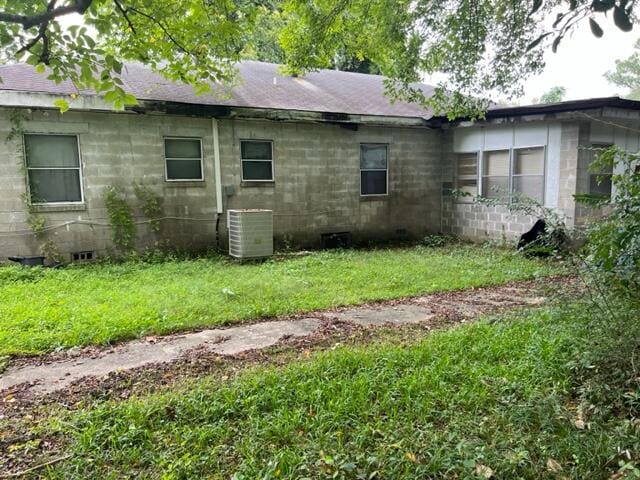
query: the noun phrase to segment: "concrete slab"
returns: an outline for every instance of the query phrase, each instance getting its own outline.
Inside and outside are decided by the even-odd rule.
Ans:
[[[364,326],[377,326],[387,324],[393,324],[397,325],[406,324],[419,323],[433,318],[435,315],[430,309],[412,304],[405,304],[394,306],[388,306],[380,308],[356,308],[337,312],[332,315],[340,320]]]
[[[298,320],[266,322],[259,324],[222,329],[212,329],[171,338],[162,342],[133,341],[95,358],[80,358],[75,360],[54,362],[48,364],[7,369],[0,377],[0,391],[4,390],[25,382],[34,383],[31,389],[34,393],[48,393],[65,388],[77,380],[90,376],[103,376],[115,371],[133,369],[154,363],[169,362],[177,359],[188,350],[197,347],[205,347],[222,355],[233,355],[256,348],[265,348],[275,344],[283,338],[291,336],[297,337],[310,335],[321,326],[322,321],[313,317]]]

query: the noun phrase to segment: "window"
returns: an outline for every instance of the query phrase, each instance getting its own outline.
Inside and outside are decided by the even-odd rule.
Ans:
[[[30,199],[32,203],[82,203],[81,169],[77,135],[54,135],[24,134],[24,143]]]
[[[242,181],[273,181],[273,146],[272,141],[256,140],[242,140],[241,145]]]
[[[164,142],[166,177],[166,181],[200,181],[204,180],[202,164],[202,148],[201,139],[197,138],[165,138]]]
[[[544,201],[545,159],[545,147],[528,147],[526,148],[515,148],[511,150],[500,150],[483,152],[482,174],[482,195],[487,198],[506,200],[522,200],[531,199],[541,203]]]
[[[374,195],[386,195],[388,192],[388,146],[385,144],[360,144],[360,151],[361,190],[361,196]]]
[[[509,189],[509,176],[510,168],[509,166],[510,154],[509,150],[502,150],[498,151],[492,151],[484,152],[483,156],[482,181],[482,188],[483,196],[487,198],[504,198],[508,195]]]
[[[545,151],[543,147],[536,147],[534,148],[528,148],[514,149],[514,159],[512,192],[518,194],[526,199],[532,199],[540,203],[544,201],[544,179]]]
[[[596,172],[589,171],[589,195],[591,195],[610,199],[612,191],[612,166],[608,166],[603,170]],[[591,146],[592,155],[594,160],[605,150],[612,146],[609,144],[595,144]]]
[[[478,180],[477,176],[478,166],[478,153],[464,153],[457,156],[456,175],[456,179],[455,188],[460,192],[475,196],[478,194]]]

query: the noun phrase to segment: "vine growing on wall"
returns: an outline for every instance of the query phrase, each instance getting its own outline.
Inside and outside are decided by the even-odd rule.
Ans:
[[[47,238],[49,234],[46,218],[35,210],[33,200],[26,191],[22,196],[27,212],[27,217],[26,222],[33,233],[35,239],[40,243],[39,250],[42,255],[54,262],[61,262],[62,256],[57,245],[51,238]],[[15,154],[17,159],[19,159],[19,167],[23,174],[25,179],[27,178],[27,172],[23,147],[23,136],[25,132],[24,122],[30,119],[31,110],[19,109],[11,109],[9,112],[10,130],[5,139],[5,144],[15,143]]]
[[[122,189],[114,186],[108,186],[104,193],[104,201],[107,211],[112,229],[112,239],[115,245],[122,250],[129,250],[133,248],[133,243],[136,237],[136,227],[131,206],[129,205]]]
[[[24,122],[29,119],[30,110],[25,111],[22,109],[11,109],[9,113],[9,117],[11,129],[5,138],[5,142],[8,143],[18,138],[22,137],[24,130]]]
[[[160,219],[162,212],[161,201],[161,197],[155,193],[152,189],[145,185],[137,182],[133,184],[135,195],[141,203],[141,209],[144,215],[149,221],[149,225],[151,230],[156,233],[160,231]]]

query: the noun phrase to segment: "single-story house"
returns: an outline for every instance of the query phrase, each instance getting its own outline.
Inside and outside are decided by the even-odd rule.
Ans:
[[[140,104],[121,112],[89,92],[78,92],[71,83],[55,84],[26,64],[0,66],[0,257],[38,255],[44,241],[52,242],[67,260],[93,258],[113,248],[111,226],[103,195],[109,186],[119,187],[131,203],[137,228],[136,248],[167,246],[196,249],[227,245],[226,211],[230,209],[271,209],[274,216],[274,236],[281,245],[318,246],[333,234],[349,235],[356,241],[418,237],[443,231],[474,239],[514,239],[532,226],[536,219],[509,213],[505,206],[478,204],[450,193],[454,189],[491,197],[499,191],[525,194],[560,212],[570,226],[584,221],[585,212],[574,200],[575,193],[611,194],[611,184],[597,182],[587,168],[594,154],[589,147],[615,144],[636,152],[639,148],[640,103],[614,97],[540,105],[490,109],[484,121],[448,121],[415,104],[391,102],[383,94],[383,77],[327,70],[296,77],[281,76],[278,65],[249,61],[239,64],[239,84],[197,97],[190,86],[171,83],[141,65],[129,64],[123,71],[124,88],[138,98]],[[152,228],[134,191],[134,184],[142,184],[161,199],[158,228]],[[63,114],[53,105],[61,97],[68,99],[71,109]]]

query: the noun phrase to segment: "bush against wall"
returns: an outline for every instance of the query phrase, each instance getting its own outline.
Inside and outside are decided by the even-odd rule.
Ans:
[[[578,196],[578,200],[591,206],[607,206],[610,213],[605,217],[590,225],[587,232],[587,242],[585,246],[585,261],[592,271],[604,283],[630,299],[640,302],[640,153],[632,154],[613,145],[602,152],[590,166],[590,170],[596,173],[609,170],[615,172],[611,178],[613,192],[611,198]]]

